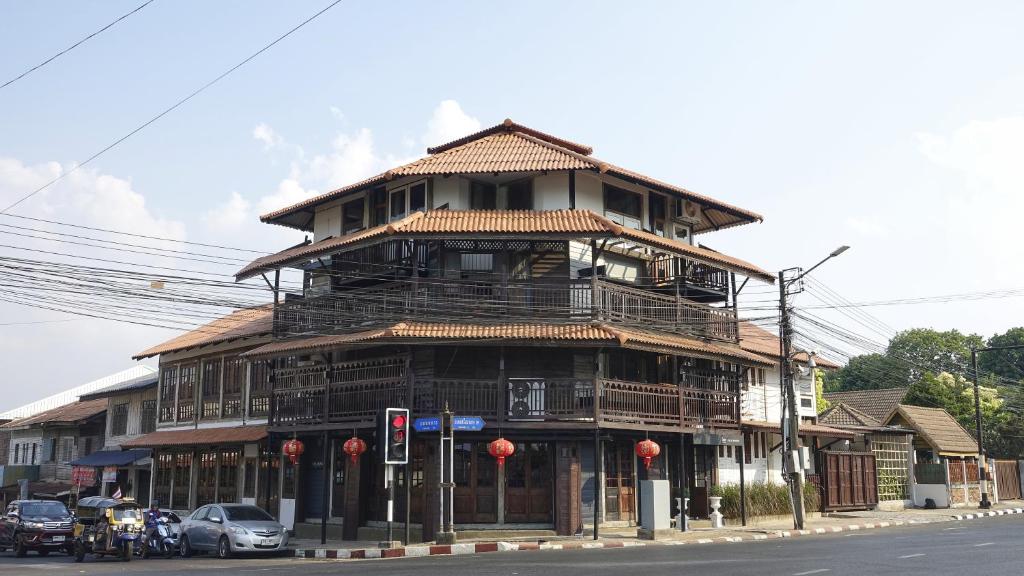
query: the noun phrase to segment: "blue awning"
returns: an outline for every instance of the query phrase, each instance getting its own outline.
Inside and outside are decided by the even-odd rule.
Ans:
[[[150,449],[140,448],[142,449],[131,449],[122,451],[116,450],[108,450],[95,452],[89,455],[71,462],[70,464],[74,466],[91,466],[95,467],[114,466],[122,466],[130,464],[141,459],[150,457],[151,453]]]

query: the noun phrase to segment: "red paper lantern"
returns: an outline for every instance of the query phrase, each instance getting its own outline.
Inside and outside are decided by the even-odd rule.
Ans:
[[[644,465],[646,469],[649,469],[651,464],[652,459],[660,454],[660,446],[655,442],[649,439],[645,439],[637,443],[635,447],[636,455],[643,459]]]
[[[488,451],[491,456],[496,458],[499,468],[503,466],[506,458],[512,455],[515,451],[515,445],[511,442],[503,438],[498,438],[488,444]]]
[[[352,437],[343,444],[343,452],[348,455],[349,455],[353,464],[357,463],[359,458],[367,449],[367,443],[358,437]]]
[[[298,463],[298,459],[304,453],[304,443],[294,438],[285,442],[282,447],[282,453],[289,458],[290,461],[293,465]]]

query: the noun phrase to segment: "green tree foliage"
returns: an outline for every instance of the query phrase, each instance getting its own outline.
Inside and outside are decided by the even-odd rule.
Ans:
[[[815,369],[815,386],[816,408],[819,414],[830,407],[830,403],[823,397],[825,373],[822,369]]]
[[[905,363],[908,377],[906,384],[910,384],[919,379],[926,372],[938,373],[943,372],[958,375],[966,375],[970,365],[972,348],[982,348],[985,343],[982,337],[977,335],[965,335],[956,330],[941,332],[929,329],[911,329],[900,333],[891,340],[886,352],[886,356]]]
[[[1024,378],[1024,349],[1018,350],[1004,350],[984,352],[979,355],[978,359],[980,371],[994,373],[1003,378],[1018,381]],[[1002,334],[995,335],[988,340],[987,347],[999,347],[1019,345],[1024,345],[1024,327],[1013,328]]]
[[[883,354],[869,354],[851,358],[847,365],[826,377],[825,386],[826,390],[835,391],[864,390],[905,386],[909,383],[909,376],[906,363],[895,360]]]

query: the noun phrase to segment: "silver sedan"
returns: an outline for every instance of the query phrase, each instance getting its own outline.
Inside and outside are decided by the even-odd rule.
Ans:
[[[180,548],[182,556],[189,557],[196,551],[214,551],[219,558],[228,558],[237,553],[256,553],[277,552],[286,549],[288,541],[288,531],[268,513],[257,506],[242,504],[211,504],[199,508],[183,521],[181,525],[182,534]]]

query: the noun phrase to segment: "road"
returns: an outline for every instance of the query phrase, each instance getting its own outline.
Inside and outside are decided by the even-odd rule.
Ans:
[[[99,576],[132,573],[150,576],[180,576],[184,574],[211,574],[216,570],[226,570],[233,574],[288,574],[315,576],[331,574],[444,576],[594,576],[611,575],[662,576],[686,574],[705,576],[858,576],[884,574],[942,576],[961,576],[968,574],[991,576],[1024,574],[1024,552],[1020,548],[1024,516],[1006,516],[994,518],[755,542],[593,550],[541,551],[478,554],[472,556],[350,561],[323,561],[276,558],[217,560],[213,558],[133,560],[129,563],[107,560],[89,560],[79,565],[64,557],[15,559],[8,553],[0,554],[0,575],[66,574]]]

